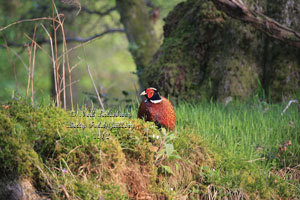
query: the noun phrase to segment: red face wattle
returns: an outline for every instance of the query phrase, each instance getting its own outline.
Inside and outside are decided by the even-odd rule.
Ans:
[[[148,99],[152,99],[151,98],[154,94],[154,90],[152,89],[146,89],[146,91],[145,91],[147,94]]]

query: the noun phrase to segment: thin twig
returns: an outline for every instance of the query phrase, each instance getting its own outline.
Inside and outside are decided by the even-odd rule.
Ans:
[[[26,94],[26,98],[27,100],[30,84],[31,82],[32,84],[31,78],[32,80],[32,71],[31,73],[32,69],[32,51],[34,43],[32,42],[30,49],[28,46],[29,63],[28,81],[27,86]],[[33,36],[33,41],[35,38],[36,30],[36,26],[35,24]]]
[[[31,94],[32,105],[34,105],[34,84],[33,86],[34,82],[34,75],[35,63],[36,49],[36,45],[37,47],[36,43],[33,43],[32,41],[32,45],[34,45],[33,54],[32,64],[31,69]],[[36,30],[37,26],[35,25],[34,29],[33,42],[35,38]]]
[[[18,83],[17,79],[16,70],[15,62],[13,62],[12,57],[10,53],[10,49],[8,48],[6,39],[3,37],[4,43],[5,41],[5,46],[7,50],[8,55],[10,64],[11,64],[13,71],[16,84],[16,88],[18,91]]]
[[[50,55],[38,44],[39,43],[35,41],[31,38],[25,33],[24,34],[30,41],[31,39],[31,43],[32,41],[36,46],[37,44],[37,47],[43,51],[50,59],[52,59]]]
[[[31,76],[31,55],[32,49],[27,46],[27,48],[29,59],[29,66],[28,75],[28,79],[26,93],[26,98],[27,100],[29,88],[31,81],[30,82]]]
[[[25,22],[41,21],[42,20],[50,20],[52,21],[53,19],[49,17],[43,17],[39,18],[29,19],[20,20],[16,22],[10,24],[4,27],[0,28],[0,32],[14,25]]]
[[[55,60],[54,55],[53,44],[51,35],[49,33],[46,28],[45,28],[43,24],[41,24],[41,25],[47,34],[50,40],[51,51],[52,57],[52,61],[54,73],[55,88],[56,94],[57,104],[57,108],[59,105],[58,96],[57,91],[58,93],[57,88],[56,78],[55,67]]]
[[[82,12],[85,12],[89,14],[95,14],[100,16],[101,17],[108,15],[113,11],[116,10],[116,7],[114,7],[110,8],[105,11],[101,12],[102,11],[92,10],[91,10],[86,7],[82,6],[81,9]],[[73,6],[69,6],[67,7],[60,7],[60,9],[65,11],[69,11],[69,12],[74,10],[78,7]]]
[[[84,56],[85,56],[86,65],[88,72],[93,84],[95,90],[97,95],[98,100],[103,110],[105,111],[105,109],[103,103],[101,99],[98,91],[93,79],[92,75],[90,71],[89,65],[88,64],[86,58],[85,48],[83,47]]]
[[[66,38],[67,42],[78,42],[83,43],[87,42],[91,40],[93,40],[102,36],[106,34],[113,33],[123,33],[126,31],[123,29],[109,29],[102,32],[103,33],[96,34],[90,37],[86,38],[77,37],[71,38]]]
[[[32,81],[31,86],[32,92],[31,90],[32,99],[31,97],[32,103],[33,106],[34,104],[34,84],[33,86],[34,76],[35,63],[36,49],[36,44],[34,44],[33,56],[32,65],[32,70],[31,81]]]
[[[71,71],[73,71],[80,63],[81,65],[82,60],[79,56],[80,61],[71,67]]]
[[[68,83],[65,87],[60,90],[60,92],[62,92],[66,89],[65,88],[69,86],[69,85]],[[78,80],[74,81],[71,83],[72,85],[77,83],[81,80]]]
[[[66,86],[65,79],[66,78],[65,71],[65,56],[63,56],[63,81],[62,79],[63,83],[63,88],[67,87]],[[66,90],[65,89],[63,90],[64,94],[63,92],[64,100],[64,108],[66,111]],[[64,53],[64,49],[65,49],[63,44],[63,51]]]
[[[59,84],[59,71],[58,58],[57,60],[58,54],[58,50],[57,37],[56,30],[57,32],[55,18],[56,18],[55,15],[54,7],[55,5],[53,0],[52,2],[52,14],[53,22],[52,20],[53,31],[54,41],[55,57],[56,74],[57,81],[56,79],[57,85],[58,83]],[[60,88],[59,85],[58,85],[57,86],[57,95],[58,95],[57,99],[59,100],[58,105],[59,108],[60,106],[60,98],[61,100],[60,95],[60,91],[59,93]],[[60,23],[60,18],[58,15],[58,19]]]
[[[63,81],[62,79],[63,83],[63,85],[64,91],[63,89],[64,104],[64,110],[66,110],[66,103],[67,105],[66,96],[66,89],[65,91],[66,84],[65,79],[66,81],[65,65],[65,55],[63,55],[63,66],[62,64],[63,68],[63,79],[62,77]],[[65,45],[63,45],[63,53],[65,50]],[[61,28],[63,29],[62,25]]]
[[[7,45],[7,48],[11,50],[20,60],[23,64],[27,71],[29,71],[29,69],[27,65],[26,65],[24,61],[21,57],[22,56],[18,55],[17,51],[16,53],[11,47],[10,49]]]
[[[63,24],[61,21],[57,8],[55,4],[54,0],[52,0],[52,4],[56,12],[58,19],[59,22],[58,22],[61,26],[62,35],[63,39],[63,44],[66,52],[68,50],[66,40]],[[71,71],[69,59],[68,52],[66,55],[65,53],[66,57],[67,65],[69,73],[68,72],[69,78],[70,95],[70,96],[72,111],[73,109],[73,101],[72,88],[72,84],[71,84],[72,82]],[[60,58],[55,59],[58,61],[59,59]],[[64,57],[64,54],[63,55]]]
[[[125,33],[125,30],[123,29],[108,29],[101,33],[99,33],[87,38],[77,37],[66,37],[65,39],[67,43],[74,42],[83,43],[92,41],[101,37],[107,34],[116,33]],[[23,47],[24,47],[25,44],[18,43],[11,41],[7,41],[8,46]],[[47,43],[50,43],[50,41],[46,39],[42,39],[35,42],[39,44],[39,45]],[[57,40],[58,45],[59,44],[63,43],[63,40]],[[81,46],[83,45],[79,45],[77,48]],[[5,47],[4,45],[1,46]]]
[[[283,115],[290,106],[292,103],[297,103],[298,104],[300,103],[296,100],[290,100],[288,104],[282,112],[281,115]]]
[[[82,41],[82,43],[74,47],[69,49],[70,50],[66,50],[65,52],[62,53],[67,54],[72,51],[76,49],[84,46],[88,44],[102,36],[108,33],[123,32],[125,31],[122,29],[111,29],[113,30],[109,30],[102,32],[104,33],[101,33],[96,36],[94,36],[90,38],[86,39],[86,41]],[[62,55],[58,57],[58,59],[59,61],[62,57]]]

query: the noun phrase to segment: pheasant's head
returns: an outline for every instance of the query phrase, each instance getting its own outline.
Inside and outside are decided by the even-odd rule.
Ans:
[[[139,95],[144,96],[146,96],[147,100],[146,98],[146,101],[149,101],[153,103],[159,103],[163,100],[162,99],[159,94],[158,90],[156,88],[150,87],[152,88],[148,88]]]

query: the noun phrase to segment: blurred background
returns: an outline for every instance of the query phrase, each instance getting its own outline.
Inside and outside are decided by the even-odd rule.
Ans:
[[[72,88],[74,104],[81,104],[91,100],[97,102],[96,94],[86,66],[88,62],[93,78],[102,98],[104,98],[107,104],[113,105],[136,102],[136,93],[140,91],[137,75],[137,69],[133,58],[129,51],[130,45],[124,32],[114,32],[105,34],[89,43],[84,47],[78,48],[69,52],[70,66],[76,66],[72,72]],[[52,61],[47,55],[51,55],[49,39],[40,24],[42,23],[54,38],[52,22],[48,20],[41,21],[25,22],[15,25],[0,32],[0,72],[1,76],[0,83],[0,100],[8,100],[14,95],[19,94],[25,97],[28,83],[28,74],[29,56],[28,49],[32,44],[31,40],[26,37],[25,34],[32,38],[34,33],[34,28],[37,24],[35,39],[40,45],[43,50],[37,48],[35,60],[34,79],[34,95],[36,101],[42,99],[47,101],[55,96]],[[122,23],[120,21],[120,15],[117,10],[115,1],[107,0],[82,0],[78,1],[66,0],[55,1],[58,11],[64,15],[64,29],[66,38],[75,38],[88,39],[109,30],[124,30]],[[34,1],[29,1],[15,0],[9,1],[1,0],[0,28],[20,20],[44,17],[53,17],[53,9],[51,1],[38,0]],[[148,5],[146,12],[152,16],[155,9],[157,13],[152,19],[154,30],[160,42],[163,40],[163,27],[164,23],[163,19],[168,13],[180,0],[169,1],[156,0],[144,3]],[[81,40],[66,42],[69,49],[77,46],[82,42]],[[62,54],[62,43],[58,43],[58,56]],[[57,37],[60,42],[62,39],[62,33],[58,30]]]
[[[255,27],[233,18],[216,8],[213,2],[192,0],[186,1],[174,0],[170,1],[156,0],[55,0],[44,1],[40,0],[30,1],[15,0],[7,1],[2,0],[0,6],[1,11],[0,20],[0,47],[1,73],[0,94],[1,100],[7,100],[16,95],[31,97],[33,102],[42,99],[59,101],[60,105],[69,107],[73,104],[99,103],[96,89],[107,106],[116,106],[137,103],[140,91],[146,87],[157,87],[163,96],[170,97],[173,102],[180,100],[218,100],[227,102],[233,99],[248,99],[253,97],[270,102],[280,102],[299,97],[300,71],[299,48],[292,44],[297,40],[280,37],[272,30],[267,34]],[[281,31],[288,30],[282,27],[288,27],[296,31],[300,30],[299,16],[300,3],[296,1],[280,0],[275,2],[270,0],[244,0],[245,6],[259,14],[263,20],[276,20],[281,26]],[[52,49],[50,44],[52,38]]]

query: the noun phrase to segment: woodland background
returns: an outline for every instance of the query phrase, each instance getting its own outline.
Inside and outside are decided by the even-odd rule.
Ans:
[[[18,200],[27,197],[34,200],[47,199],[180,199],[300,199],[300,107],[299,103],[300,69],[300,4],[299,0],[135,0],[38,0],[32,1],[14,0],[0,2],[0,199]],[[137,107],[140,102],[140,92],[147,87],[155,87],[173,103],[177,118],[175,131],[160,130],[152,123],[137,118]],[[71,117],[69,109],[115,110],[131,114],[132,118]],[[65,126],[71,122],[83,124],[120,122],[134,125],[135,129],[72,129]],[[94,135],[104,131],[111,136],[106,140],[95,139]]]
[[[163,95],[176,99],[208,99],[221,100],[235,98],[245,99],[256,95],[271,102],[285,101],[298,96],[300,75],[299,62],[300,58],[296,40],[282,41],[276,39],[277,32],[269,27],[269,36],[255,27],[232,17],[217,9],[212,1],[202,1],[190,0],[186,2],[176,1],[161,1],[157,0],[149,1],[130,0],[108,1],[89,1],[65,0],[56,2],[57,8],[63,15],[65,36],[68,49],[77,48],[69,53],[70,67],[77,67],[72,70],[72,93],[75,104],[91,101],[97,102],[95,92],[85,63],[88,63],[100,94],[106,103],[116,104],[136,102],[136,95],[146,86],[158,87]],[[9,99],[13,92],[19,93],[25,96],[28,85],[28,67],[32,61],[33,53],[33,42],[29,39],[35,36],[35,40],[44,50],[37,49],[33,82],[36,100],[40,98],[55,99],[55,82],[53,77],[52,60],[46,56],[51,54],[49,40],[40,23],[46,27],[54,39],[53,23],[49,20],[33,21],[18,24],[1,31],[1,99]],[[288,27],[295,31],[299,31],[299,2],[291,0],[263,1],[248,0],[243,3],[249,9],[272,18],[283,26]],[[1,2],[1,28],[18,20],[52,16],[56,16],[50,1],[27,1],[14,0]],[[59,29],[56,34],[57,40],[56,55],[62,55],[63,34]],[[62,58],[55,64],[62,75]],[[69,87],[66,87],[66,101],[70,102]],[[68,70],[66,70],[66,83],[70,83],[68,79]],[[85,47],[76,48],[82,42]],[[60,77],[57,83],[64,80]],[[264,23],[267,28],[270,23]],[[34,35],[35,24],[37,27]],[[86,43],[89,39],[93,40]]]

